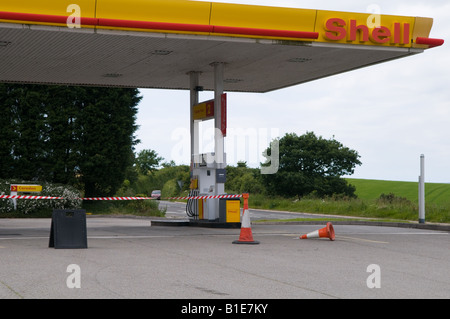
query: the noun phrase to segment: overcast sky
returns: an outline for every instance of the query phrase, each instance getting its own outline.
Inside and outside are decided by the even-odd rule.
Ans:
[[[300,135],[310,130],[327,139],[332,138],[359,152],[362,165],[356,168],[354,178],[408,181],[417,181],[419,173],[420,153],[425,155],[425,182],[450,183],[450,2],[441,0],[420,1],[416,0],[363,1],[359,0],[321,1],[269,0],[224,0],[220,2],[357,12],[368,12],[375,6],[381,10],[381,14],[432,17],[434,22],[430,37],[446,39],[444,46],[427,50],[421,54],[322,79],[304,84],[264,94],[228,93],[228,123],[230,135],[226,141],[227,163],[234,165],[238,161],[245,161],[254,168],[264,159],[261,154],[271,139],[294,132]],[[142,89],[143,99],[139,106],[137,136],[141,141],[136,150],[153,149],[167,161],[173,160],[177,164],[189,164],[189,91]],[[209,135],[213,123],[203,125],[202,152],[213,151],[212,140]],[[248,138],[258,142],[250,148],[241,148],[232,133],[245,130]],[[201,92],[200,101],[213,98],[213,92]]]

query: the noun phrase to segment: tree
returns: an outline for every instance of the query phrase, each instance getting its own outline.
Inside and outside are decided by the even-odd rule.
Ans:
[[[347,183],[341,176],[354,174],[355,165],[361,165],[358,153],[344,146],[339,142],[334,139],[327,140],[317,136],[312,132],[308,132],[301,136],[297,136],[295,133],[287,134],[279,140],[279,171],[275,174],[262,176],[267,189],[270,193],[283,196],[296,196],[301,197],[314,191],[319,196],[328,196],[334,194],[344,194],[350,196],[354,196],[355,188]],[[265,151],[270,154],[270,147]]]
[[[227,173],[227,177],[226,181],[225,188],[228,192],[239,193],[262,193],[264,189],[261,178],[260,170],[256,168],[248,168],[246,162],[237,162],[237,166],[235,167],[228,165],[226,168]]]
[[[12,152],[13,144],[16,139],[15,122],[14,110],[15,100],[8,87],[4,85],[0,85],[0,111],[3,113],[0,117],[0,177],[7,178],[13,177],[14,165],[14,161]],[[6,105],[10,105],[10,107],[5,107]]]
[[[40,99],[46,106],[46,123],[44,132],[46,156],[45,161],[47,169],[44,178],[55,183],[68,184],[72,185],[76,183],[76,172],[79,160],[79,153],[77,150],[79,133],[77,135],[78,119],[83,106],[80,97],[85,88],[80,87],[58,86],[38,86],[41,91]]]
[[[134,134],[137,128],[135,124],[138,104],[141,98],[138,89],[77,87],[34,85],[0,84],[0,110],[3,114],[0,118],[0,177],[77,185],[84,190],[87,197],[113,195],[123,181],[128,167],[133,164],[134,154],[134,147],[138,142]]]
[[[1,166],[4,166],[1,171],[4,177],[16,177],[29,180],[36,180],[42,177],[45,173],[45,150],[44,146],[45,140],[43,132],[45,128],[45,107],[40,98],[40,93],[36,86],[23,86],[2,84],[0,90],[1,94],[0,99],[0,103],[2,114],[1,142],[0,145]]]
[[[161,162],[161,161],[165,159],[161,157],[156,153],[156,151],[149,149],[144,149],[138,153],[136,159],[135,158],[136,167],[139,173],[145,175],[154,171],[159,167]]]
[[[89,197],[106,196],[112,196],[124,181],[127,167],[132,165],[131,156],[137,141],[134,135],[137,128],[135,124],[138,104],[140,100],[137,89],[85,88],[82,98],[81,112],[77,121],[76,133],[78,142],[77,150],[79,154],[78,169],[81,181],[84,185],[85,196]]]

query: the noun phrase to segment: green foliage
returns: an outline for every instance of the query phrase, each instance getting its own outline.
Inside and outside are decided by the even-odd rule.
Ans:
[[[347,181],[356,187],[356,193],[359,198],[373,200],[377,199],[382,193],[392,193],[405,198],[415,203],[418,201],[418,182],[393,181],[381,180],[357,179],[353,179],[347,178]],[[450,184],[440,183],[425,183],[425,191],[426,201],[437,205],[441,204],[445,205],[450,204]]]
[[[162,197],[175,196],[188,189],[190,182],[189,166],[185,165],[174,166],[170,165],[155,171],[152,174],[148,175],[139,174],[137,180],[129,185],[132,194],[145,194],[149,196],[153,190],[162,190]],[[179,186],[178,181],[182,182],[183,186],[181,189]]]
[[[83,202],[83,209],[85,209],[87,213],[91,214],[114,215],[125,215],[129,214],[137,216],[154,216],[163,217],[165,214],[165,210],[159,209],[159,202],[154,200],[134,200],[132,201],[110,201],[98,202],[94,201],[90,202]]]
[[[131,165],[130,156],[133,150],[133,145],[137,142],[134,137],[134,133],[137,128],[135,124],[137,109],[137,105],[141,98],[137,96],[139,90],[131,89],[88,88],[86,92],[86,97],[84,101],[84,107],[81,112],[80,119],[82,126],[79,148],[80,156],[79,166],[81,181],[84,185],[86,197],[95,196],[112,196],[121,185],[125,177],[126,168]]]
[[[366,202],[372,203],[378,207],[378,211],[390,214],[393,212],[403,211],[403,215],[408,215],[410,219],[417,220],[418,208],[418,182],[391,181],[381,180],[353,179],[348,179],[349,182],[355,185],[357,197]],[[425,183],[425,209],[426,221],[435,222],[450,222],[450,184],[440,183]]]
[[[141,174],[146,175],[153,172],[159,167],[161,162],[164,159],[158,155],[154,150],[147,149],[139,152],[136,157],[135,162],[137,171]]]
[[[238,163],[238,167],[227,166],[227,178],[225,186],[227,192],[230,193],[240,194],[245,193],[265,193],[265,189],[262,183],[261,175],[259,169],[249,168],[243,163]]]
[[[38,194],[33,194],[40,196],[63,197],[65,200],[37,200],[17,199],[17,209],[15,212],[12,200],[8,199],[4,199],[0,200],[0,211],[1,217],[11,217],[24,214],[36,216],[37,215],[46,217],[50,217],[53,210],[56,209],[77,209],[81,207],[82,202],[79,198],[81,197],[79,191],[72,187],[67,185],[54,184],[50,183],[38,183],[43,186],[43,190]],[[30,184],[30,182],[19,180],[0,180],[0,194],[10,194],[10,184]]]
[[[267,209],[316,214],[350,216],[366,218],[379,218],[393,220],[414,221],[418,221],[418,211],[417,204],[405,201],[394,195],[392,202],[383,199],[371,200],[341,196],[334,196],[322,198],[316,198],[313,194],[302,198],[303,199],[278,197],[269,197],[259,194],[251,194],[249,198],[249,206],[254,209]],[[450,205],[437,205],[433,203],[429,203],[426,207],[426,222],[450,223]]]
[[[377,203],[387,205],[399,204],[400,205],[412,205],[412,202],[407,199],[408,198],[397,196],[393,193],[385,194],[383,192],[377,200]]]
[[[171,179],[166,182],[162,188],[161,192],[161,196],[164,198],[165,197],[175,197],[179,195],[180,193],[180,189],[175,179]]]
[[[346,147],[334,139],[327,140],[316,136],[312,131],[298,137],[295,133],[287,134],[279,140],[279,171],[275,174],[262,175],[263,182],[268,192],[271,194],[289,197],[294,196],[302,197],[314,191],[321,197],[330,196],[335,193],[342,194],[349,196],[354,196],[355,188],[348,184],[341,176],[353,174],[356,165],[360,165],[359,156],[357,152]],[[271,151],[269,147],[266,152],[269,156]]]
[[[84,191],[86,196],[112,196],[123,182],[128,167],[132,165],[134,145],[138,142],[134,135],[137,128],[135,124],[138,104],[141,98],[137,89],[101,88],[32,85],[0,84],[0,110],[2,114],[0,120],[0,176],[4,178],[17,178],[75,185]]]
[[[82,208],[86,210],[86,212],[90,214],[115,215],[125,215],[129,214],[139,216],[154,216],[161,217],[165,216],[165,210],[159,209],[159,202],[154,200],[137,200],[135,201],[108,201],[98,202],[94,201],[90,202],[84,202]]]

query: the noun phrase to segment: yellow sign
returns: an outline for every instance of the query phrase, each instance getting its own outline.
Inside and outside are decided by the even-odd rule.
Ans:
[[[226,222],[229,223],[239,223],[240,221],[240,200],[228,200],[226,203]]]
[[[204,120],[209,119],[214,117],[214,100],[210,100],[196,105],[193,108],[193,119],[196,120]]]
[[[81,27],[103,29],[134,30],[154,32],[242,37],[295,40],[313,42],[328,42],[332,43],[402,47],[429,47],[430,43],[417,43],[417,38],[429,38],[433,19],[428,18],[319,10],[207,2],[178,0],[77,0],[76,3],[81,10]],[[19,1],[3,1],[0,13],[0,21],[18,23],[54,25],[69,25],[66,17],[71,18],[74,13],[71,8],[72,0],[23,0]],[[443,40],[435,41],[433,46],[442,45]],[[299,36],[298,32],[307,33],[307,37]]]
[[[42,190],[42,186],[40,185],[11,185],[11,189],[10,187],[11,192],[41,192]]]

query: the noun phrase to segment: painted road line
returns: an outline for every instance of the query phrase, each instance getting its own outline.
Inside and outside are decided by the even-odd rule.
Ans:
[[[336,236],[336,239],[343,239],[344,241],[347,240],[358,241],[374,243],[385,244],[389,244],[389,242],[381,241],[370,240],[366,239],[353,237],[342,236],[338,235],[340,236]]]

